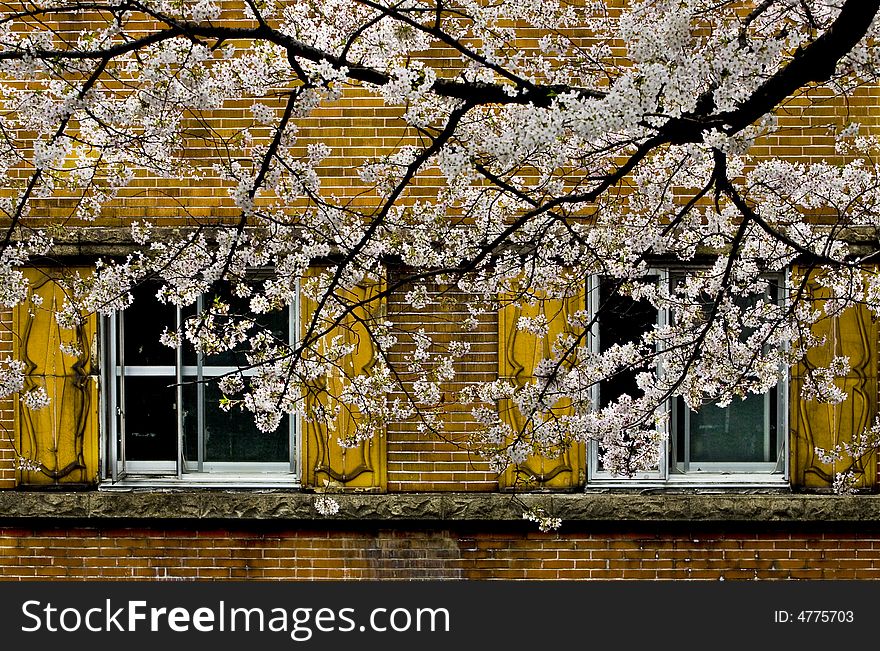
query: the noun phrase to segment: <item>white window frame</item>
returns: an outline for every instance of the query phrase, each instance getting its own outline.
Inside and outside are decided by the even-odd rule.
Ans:
[[[302,425],[298,414],[288,416],[289,462],[208,462],[203,459],[205,440],[205,380],[239,370],[238,367],[206,365],[200,352],[195,365],[183,365],[183,346],[177,347],[175,365],[126,366],[124,362],[124,311],[102,319],[100,340],[102,344],[102,382],[106,390],[102,392],[102,475],[109,483],[103,482],[100,488],[127,488],[133,486],[167,487],[184,486],[255,488],[298,487],[300,474],[299,463]],[[125,459],[125,377],[166,377],[176,386],[176,432],[177,450],[176,460],[155,460],[137,461]],[[184,411],[177,406],[183,404],[183,390],[185,378],[196,378],[197,429],[199,456],[195,461],[185,459]],[[297,344],[300,318],[298,301],[288,307],[288,342],[293,346]],[[182,320],[181,309],[177,307],[175,321],[179,330]],[[204,309],[204,298],[199,296],[196,306],[198,313]],[[243,369],[244,377],[254,376],[256,369]]]
[[[632,477],[622,477],[601,469],[599,462],[599,443],[593,440],[588,446],[588,466],[587,489],[617,487],[635,488],[689,486],[710,486],[716,488],[746,488],[765,487],[778,488],[789,484],[789,381],[787,369],[780,368],[780,378],[776,386],[777,396],[776,416],[777,420],[778,457],[776,462],[760,462],[700,463],[702,471],[674,468],[675,472],[669,472],[677,464],[673,442],[677,399],[671,398],[658,408],[661,417],[663,440],[660,445],[658,469],[638,473]],[[600,298],[600,276],[594,275],[587,279],[587,308],[593,322],[588,338],[591,351],[598,354],[601,349],[598,320],[594,319],[598,311]],[[663,285],[669,287],[674,273],[686,272],[694,268],[660,267],[648,269],[646,277],[656,276]],[[789,302],[788,271],[781,273],[779,288],[779,299],[784,305]],[[658,311],[658,326],[668,325],[671,317],[667,308]],[[593,407],[598,410],[600,403],[600,387],[597,383],[593,388]],[[767,403],[770,398],[769,391],[765,395],[765,422],[770,412]],[[662,362],[658,359],[656,373],[663,374]],[[781,472],[772,471],[781,466]]]

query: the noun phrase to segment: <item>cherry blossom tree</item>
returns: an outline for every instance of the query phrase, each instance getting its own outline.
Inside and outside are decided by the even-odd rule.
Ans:
[[[877,81],[880,0],[557,0],[38,0],[4,4],[0,25],[0,172],[3,176],[0,303],[9,308],[27,300],[27,282],[19,268],[36,258],[51,260],[60,244],[99,224],[123,222],[132,244],[130,256],[100,258],[93,273],[66,277],[68,301],[57,315],[62,324],[127,308],[134,285],[158,278],[160,300],[183,307],[221,286],[248,310],[219,299],[162,340],[211,353],[245,345],[254,374],[232,373],[220,379],[225,408],[247,410],[263,430],[274,429],[285,412],[332,423],[343,410],[358,413],[357,428],[343,443],[357,444],[394,419],[418,419],[427,433],[443,428],[442,410],[452,399],[469,406],[484,428],[473,444],[500,469],[537,452],[550,454],[574,442],[599,441],[605,469],[625,475],[655,465],[669,398],[682,398],[688,406],[724,404],[766,391],[818,341],[810,327],[858,303],[880,313],[880,277],[873,265],[880,223],[876,136],[850,120],[828,126],[837,151],[825,161],[769,156],[760,144],[780,135],[779,115],[803,114],[815,92],[845,100]],[[445,389],[470,344],[467,334],[449,344],[403,328],[392,313],[365,319],[364,305],[402,291],[415,310],[429,310],[448,287],[467,297],[468,323],[503,308],[581,295],[599,281],[605,289],[574,315],[524,387],[502,379],[451,396]],[[357,161],[352,193],[332,189],[334,145],[302,139],[303,126],[329,106],[347,106],[333,128],[348,129],[362,110],[348,98],[390,108],[402,134],[398,145]],[[192,217],[182,205],[178,220],[120,219],[119,207],[143,179],[209,182],[225,195],[216,217]],[[662,316],[653,327],[604,349],[590,344],[605,313],[622,299],[643,303]],[[296,344],[280,341],[258,325],[254,316],[284,309],[303,294],[313,305]],[[378,358],[368,374],[350,375],[342,361],[353,349],[337,332],[354,324],[367,332]],[[805,381],[806,397],[841,400],[834,378],[847,370],[847,359],[836,358]],[[637,389],[598,402],[595,387],[630,372]],[[10,358],[1,363],[0,394],[21,390],[22,363]],[[221,131],[211,117],[232,104],[248,107],[241,126]],[[796,264],[812,271],[791,279],[784,302],[768,291],[769,282]],[[521,317],[516,327],[542,337],[549,330],[546,317]],[[339,389],[329,402],[305,400],[320,380]],[[517,428],[498,414],[499,401],[511,401],[522,417]],[[657,283],[653,268],[684,268],[677,283]],[[406,363],[392,363],[390,351],[407,340]],[[47,209],[54,199],[72,199],[70,210]],[[371,282],[379,289],[365,298],[353,290]],[[822,304],[804,300],[808,291],[824,291]],[[192,157],[194,139],[212,155]],[[247,279],[253,268],[265,270],[256,284]]]

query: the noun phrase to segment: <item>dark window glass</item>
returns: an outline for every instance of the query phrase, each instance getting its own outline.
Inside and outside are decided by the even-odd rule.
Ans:
[[[771,420],[770,432],[765,432],[765,395],[750,395],[744,400],[736,400],[724,409],[713,405],[705,405],[697,411],[691,411],[689,415],[690,427],[690,463],[711,462],[729,462],[734,463],[776,461],[775,436],[775,419]],[[677,455],[679,461],[684,461],[683,436],[678,436],[681,447]],[[683,400],[680,411],[684,412]]]
[[[618,293],[618,280],[602,278],[599,285],[598,323],[599,327],[599,348],[602,353],[614,346],[640,342],[642,336],[656,326],[658,315],[657,309],[646,300],[635,301],[631,297]],[[640,394],[636,381],[636,376],[648,367],[626,369],[600,382],[599,391],[599,403],[601,408],[617,400],[624,394],[634,397]],[[646,277],[643,282],[659,282],[657,277]],[[599,470],[603,468],[600,454],[598,464]]]
[[[126,366],[162,366],[175,365],[176,351],[160,343],[160,336],[166,327],[170,330],[174,330],[176,321],[176,309],[173,305],[163,304],[156,299],[156,293],[159,287],[157,283],[150,282],[137,287],[132,292],[134,299],[132,304],[122,313],[125,327],[124,346],[124,361]]]
[[[216,298],[229,306],[229,314],[224,317],[218,317],[218,323],[224,323],[223,318],[231,325],[244,319],[248,324],[255,323],[261,328],[267,329],[282,343],[287,343],[289,339],[288,328],[288,318],[289,312],[288,308],[263,314],[255,314],[250,312],[250,298],[243,298],[232,295],[231,290],[224,285],[213,291],[205,294],[202,300],[203,310],[209,309],[212,303]],[[221,366],[248,367],[246,352],[251,348],[246,340],[232,350],[203,357],[204,366]],[[196,357],[190,346],[184,353],[184,365],[196,365]],[[258,330],[250,331],[255,334]]]
[[[639,342],[643,335],[654,328],[657,322],[658,313],[656,308],[645,300],[635,301],[630,297],[616,292],[617,282],[612,279],[603,278],[600,282],[599,301],[599,335],[600,349],[603,353],[615,345],[621,345],[632,342]],[[636,375],[646,368],[627,369],[602,381],[600,385],[600,406],[604,407],[624,394],[635,397],[639,392],[636,382]],[[649,277],[645,282],[652,282]]]
[[[125,432],[126,436],[125,457],[129,461],[175,460],[177,456],[177,424],[175,407],[176,387],[172,386],[176,380],[172,377],[127,376],[125,380]]]
[[[289,415],[283,418],[280,425],[274,432],[264,433],[255,426],[252,414],[236,407],[227,412],[220,409],[219,404],[222,395],[215,383],[209,382],[204,385],[204,413],[203,462],[289,462],[290,456]],[[196,384],[187,384],[184,388],[184,424],[186,457],[189,469],[193,469],[199,458],[199,436],[197,395],[198,391]]]

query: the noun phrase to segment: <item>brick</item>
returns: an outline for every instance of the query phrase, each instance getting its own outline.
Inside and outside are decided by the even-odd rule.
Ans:
[[[697,579],[880,578],[880,551],[866,545],[875,541],[852,534],[836,537],[830,533],[782,539],[779,535],[753,534],[752,543],[775,546],[768,557],[732,548],[727,539],[667,532],[649,540],[621,532],[589,535],[574,534],[571,540],[555,535],[534,536],[530,531],[502,534],[394,529],[347,532],[288,530],[262,534],[249,530],[221,530],[107,529],[34,530],[6,527],[0,531],[0,574],[4,579],[51,578],[159,579],[176,578],[219,579],[231,578],[278,579],[448,578],[453,577],[522,579],[592,578],[599,579]],[[812,549],[820,539],[829,544],[820,559]]]

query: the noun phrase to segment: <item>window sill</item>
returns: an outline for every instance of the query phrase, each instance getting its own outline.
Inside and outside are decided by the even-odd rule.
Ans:
[[[114,483],[105,480],[99,487],[99,491],[129,491],[135,489],[262,489],[279,489],[294,490],[300,487],[299,478],[292,474],[249,473],[197,474],[191,473],[179,478],[175,475],[145,475],[122,479]]]
[[[672,474],[666,479],[626,479],[604,478],[593,480],[587,485],[586,492],[602,491],[607,489],[622,490],[644,490],[648,489],[673,490],[678,488],[698,490],[705,492],[748,490],[782,490],[789,493],[789,481],[781,474],[711,473]]]
[[[880,495],[843,496],[783,493],[741,493],[707,494],[693,490],[655,493],[615,492],[580,494],[520,494],[515,499],[508,494],[423,493],[401,494],[332,494],[340,507],[338,513],[326,517],[318,514],[314,506],[315,494],[288,490],[247,491],[206,489],[194,490],[188,488],[179,490],[144,490],[72,492],[0,491],[0,521],[41,519],[92,522],[133,520],[150,521],[312,521],[320,524],[335,521],[465,522],[470,521],[522,522],[524,507],[539,508],[569,524],[596,522],[729,522],[880,523]]]

